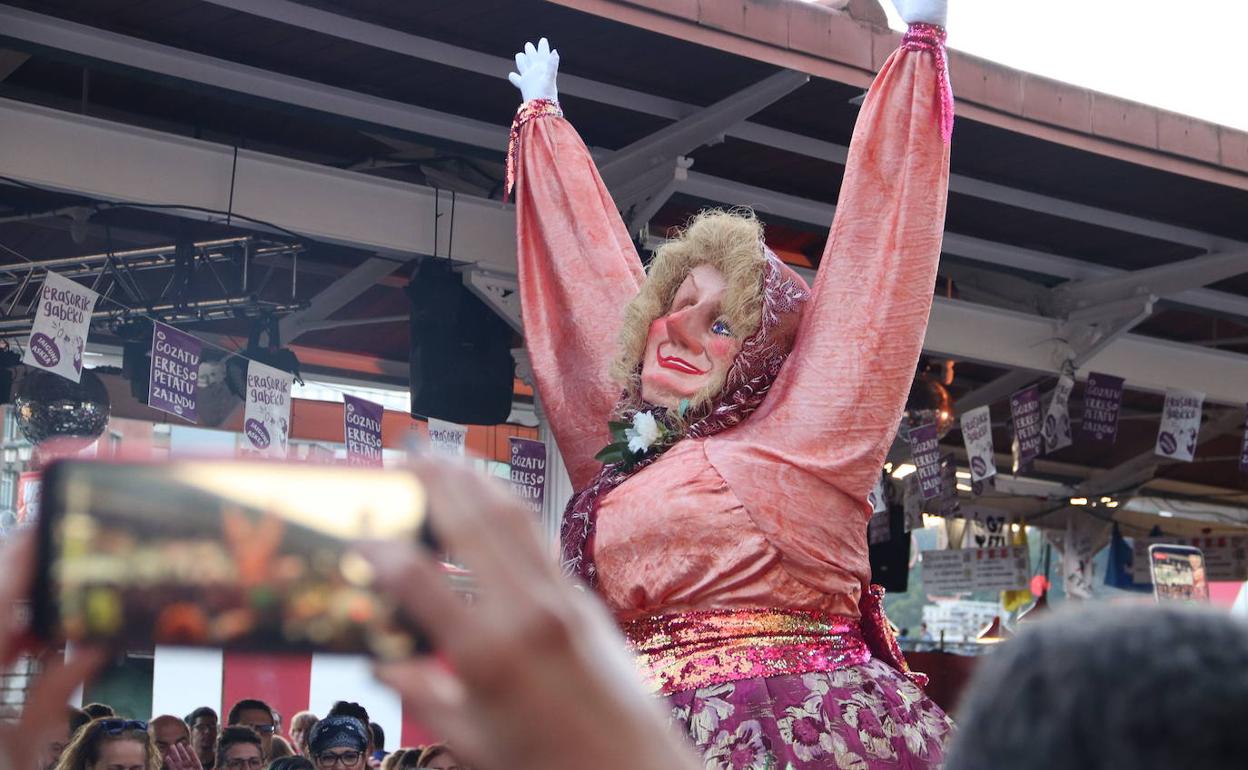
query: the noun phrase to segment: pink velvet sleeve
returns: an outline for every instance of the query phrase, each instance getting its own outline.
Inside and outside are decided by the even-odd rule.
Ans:
[[[792,354],[761,409],[707,450],[714,464],[745,501],[757,523],[779,547],[792,567],[815,583],[830,566],[865,568],[866,498],[894,437],[919,357],[932,300],[944,222],[948,177],[948,147],[942,140],[937,66],[931,52],[899,50],[886,62],[866,98],[853,135],[837,211]]]
[[[625,306],[637,293],[644,275],[641,262],[587,148],[570,124],[561,117],[548,116],[530,120],[520,127],[516,188],[518,264],[524,331],[541,401],[576,489],[586,485],[600,466],[593,456],[608,443],[607,421],[621,391],[607,376]]]

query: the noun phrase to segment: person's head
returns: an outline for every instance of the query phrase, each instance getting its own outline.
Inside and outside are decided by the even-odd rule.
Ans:
[[[611,371],[633,400],[676,409],[685,400],[695,409],[719,393],[743,342],[758,330],[762,321],[764,276],[767,259],[762,243],[762,225],[751,211],[702,211],[678,234],[658,249],[639,294],[628,305],[619,338],[619,355]]]
[[[194,709],[184,720],[190,729],[193,746],[201,763],[206,768],[211,768],[215,763],[215,753],[218,734],[219,720],[216,711],[209,707],[204,706]]]
[[[425,748],[421,753],[416,764],[416,768],[429,768],[433,770],[466,770],[466,766],[462,765],[457,758],[446,744],[434,744]]]
[[[348,716],[357,720],[366,727],[371,724],[369,714],[365,707],[356,702],[338,701],[331,708],[326,716]],[[366,750],[370,755],[375,748],[371,731],[366,730],[368,741],[368,746]]]
[[[57,766],[58,770],[158,770],[160,766],[159,753],[148,731],[146,722],[106,717],[90,721],[79,729],[64,750]]]
[[[294,756],[295,753],[291,745],[286,739],[279,735],[274,735],[271,744],[271,752],[268,758],[270,760],[287,757]]]
[[[39,770],[53,770],[65,749],[72,739],[78,728],[90,721],[90,717],[86,715],[83,710],[68,705],[66,712],[66,719],[64,725],[57,725],[55,731],[50,734],[40,756],[38,766]]]
[[[398,770],[401,766],[400,764],[403,760],[411,751],[407,748],[400,748],[384,756],[380,766],[380,770]]]
[[[95,702],[87,704],[83,707],[83,711],[86,712],[91,719],[97,719],[115,716],[115,711],[111,706],[102,703]]]
[[[374,752],[385,751],[385,733],[383,728],[377,722],[369,722],[368,724],[371,741],[371,747]]]
[[[261,735],[252,728],[244,725],[231,725],[221,729],[215,751],[217,770],[261,770],[265,764],[264,748]]]
[[[265,770],[316,770],[313,764],[310,760],[302,756],[292,755],[273,759]]]
[[[370,741],[367,724],[353,716],[331,714],[313,725],[308,737],[309,757],[318,770],[363,770],[366,764]]]
[[[266,759],[271,757],[272,739],[277,730],[276,718],[272,709],[266,702],[256,699],[243,699],[234,704],[229,711],[227,717],[227,725],[239,725],[251,727],[261,737],[263,754]]]
[[[290,723],[289,734],[293,747],[300,755],[307,756],[307,737],[310,730],[318,720],[317,716],[311,711],[300,711],[293,716]]]
[[[1034,624],[981,659],[956,716],[958,726],[945,765],[946,770],[1048,770],[1055,767],[1065,770],[1155,770],[1184,767],[1218,770],[1243,767],[1248,751],[1248,732],[1241,723],[1248,712],[1248,624],[1221,612],[1184,606],[1102,605],[1059,613]]]
[[[161,715],[152,719],[148,725],[148,730],[156,745],[160,755],[163,768],[167,768],[167,756],[172,747],[180,744],[190,748],[190,730],[184,720],[171,715]]]

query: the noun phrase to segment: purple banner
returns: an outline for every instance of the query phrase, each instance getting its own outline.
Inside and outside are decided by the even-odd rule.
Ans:
[[[1015,459],[1015,470],[1029,466],[1041,452],[1042,432],[1041,406],[1038,386],[1034,385],[1014,393],[1010,398],[1010,406],[1014,437]]]
[[[202,347],[200,340],[173,327],[157,322],[153,327],[150,373],[148,392],[148,406],[178,416],[193,423],[197,421],[197,396],[199,369]]]
[[[939,438],[935,424],[926,424],[910,429],[908,437],[923,500],[939,498],[941,488]]]
[[[951,454],[941,455],[939,462],[940,466],[940,479],[941,485],[938,509],[939,516],[949,517],[956,514],[960,509],[960,504],[957,486],[957,478],[956,474],[957,464],[955,456]]]
[[[510,478],[513,491],[535,514],[540,515],[543,507],[546,485],[546,446],[544,442],[515,437],[510,437]]]
[[[1089,374],[1084,393],[1084,405],[1080,433],[1089,440],[1100,443],[1111,444],[1115,442],[1123,395],[1124,380],[1122,378],[1093,372]]]
[[[1245,425],[1245,430],[1241,446],[1241,453],[1239,466],[1241,473],[1248,473],[1248,422]]]
[[[380,467],[382,463],[382,422],[384,409],[382,405],[344,393],[344,434],[348,465]]]

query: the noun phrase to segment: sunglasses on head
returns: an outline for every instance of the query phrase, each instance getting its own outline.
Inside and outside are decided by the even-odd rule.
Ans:
[[[110,735],[116,735],[129,730],[148,731],[148,722],[137,720],[109,719],[103,719],[98,722],[100,730]]]

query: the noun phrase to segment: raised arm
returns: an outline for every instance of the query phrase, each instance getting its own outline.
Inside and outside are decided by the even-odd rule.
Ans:
[[[592,458],[609,440],[606,422],[621,392],[608,376],[623,310],[638,290],[644,275],[641,262],[586,146],[559,111],[555,84],[559,55],[542,39],[538,46],[529,45],[516,58],[518,72],[510,75],[525,100],[516,118],[509,155],[509,183],[514,169],[519,279],[526,344],[532,361],[538,392],[575,487],[586,485],[601,465]]]
[[[845,525],[845,514],[867,518],[866,498],[896,431],[920,353],[931,305],[945,217],[949,155],[946,130],[952,117],[952,99],[944,66],[943,27],[913,23],[901,47],[884,65],[865,99],[853,136],[836,214],[793,352],[762,408],[729,435],[711,457],[731,484],[755,488],[760,495],[768,489],[804,488],[812,475],[840,493],[828,502],[832,509],[819,511],[820,521],[761,521],[772,534],[791,529],[798,550],[824,548],[823,535],[833,529],[862,533]]]

